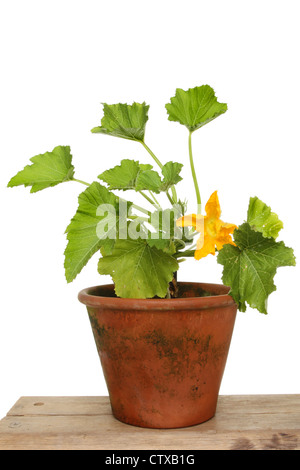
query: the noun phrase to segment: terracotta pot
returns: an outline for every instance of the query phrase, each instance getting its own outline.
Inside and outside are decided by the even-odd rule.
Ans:
[[[115,297],[113,285],[107,285],[85,289],[79,293],[79,300],[86,305],[109,393],[113,415],[120,421],[137,426],[155,428],[174,428],[195,425],[210,419],[215,414],[219,390],[230,345],[237,309],[235,302],[228,294],[229,288],[224,285],[196,283],[178,283],[181,298],[173,299],[123,299]],[[213,295],[199,297],[204,290]]]

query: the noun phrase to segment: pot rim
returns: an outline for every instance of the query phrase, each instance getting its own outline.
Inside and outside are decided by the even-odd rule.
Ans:
[[[78,300],[88,307],[102,307],[115,310],[153,310],[161,311],[164,310],[181,310],[206,309],[216,307],[225,307],[236,304],[233,298],[228,294],[230,287],[220,284],[193,282],[178,282],[178,285],[184,286],[199,287],[212,293],[216,291],[221,293],[204,297],[193,297],[166,299],[164,298],[152,299],[124,298],[96,295],[95,291],[102,289],[114,290],[114,284],[100,285],[83,289],[78,293]]]

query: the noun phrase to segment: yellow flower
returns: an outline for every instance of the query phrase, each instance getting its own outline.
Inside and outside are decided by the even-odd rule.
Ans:
[[[215,255],[215,249],[219,250],[226,244],[236,245],[235,244],[230,236],[237,227],[236,225],[223,222],[220,218],[221,212],[217,191],[215,191],[210,197],[205,207],[206,214],[204,217],[200,214],[192,214],[179,218],[176,222],[177,226],[186,227],[191,226],[200,234],[194,256],[198,260],[201,258],[205,257],[209,254]]]

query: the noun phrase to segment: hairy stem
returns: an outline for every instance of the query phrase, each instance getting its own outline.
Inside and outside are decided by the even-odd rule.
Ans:
[[[196,194],[197,206],[197,213],[201,215],[201,197],[196,174],[194,164],[192,150],[192,142],[191,144],[192,137],[192,133],[193,132],[189,131],[189,139],[188,143],[189,149],[189,155],[191,171],[193,179]]]
[[[162,169],[163,165],[160,161],[155,155],[152,151],[147,145],[144,141],[140,141],[141,143],[148,152],[152,157],[158,166]],[[172,193],[172,197],[167,193],[168,198],[173,206],[175,204],[177,203],[177,195],[175,187],[174,188],[174,184],[171,188]]]
[[[148,196],[142,191],[140,191],[142,190],[138,191],[149,203],[156,207],[156,203]]]
[[[149,217],[151,216],[151,212],[143,208],[142,207],[135,204],[132,204],[131,208],[132,206],[132,208],[137,210],[145,214]],[[125,201],[124,199],[123,201]]]
[[[90,184],[82,180],[81,180],[74,178],[71,180],[82,184],[88,186],[90,186]]]
[[[173,200],[167,191],[166,194],[172,206],[173,204],[174,206],[174,201]]]
[[[158,201],[154,195],[152,191],[149,190],[149,192],[150,196],[151,196],[158,207],[159,208],[161,207]]]
[[[193,257],[195,252],[195,250],[187,250],[185,251],[181,251],[180,253],[180,251],[174,254],[173,256],[177,258],[180,257]]]
[[[163,165],[151,150],[144,141],[140,141],[141,143],[148,152],[152,157],[156,163],[160,168],[161,170],[163,166]]]

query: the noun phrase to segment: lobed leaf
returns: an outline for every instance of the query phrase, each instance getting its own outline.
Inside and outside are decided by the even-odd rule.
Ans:
[[[148,119],[148,114],[149,106],[144,103],[140,104],[135,102],[131,105],[121,103],[110,105],[104,103],[103,106],[104,115],[101,121],[101,126],[94,127],[91,132],[94,133],[100,133],[136,141],[144,141],[145,129],[146,123]]]
[[[136,191],[147,190],[154,191],[152,192],[158,193],[160,192],[160,188],[162,183],[161,179],[158,173],[155,171],[151,169],[146,169],[145,171],[141,170],[138,174],[136,181],[135,188]]]
[[[159,193],[162,182],[160,177],[156,171],[152,170],[152,165],[146,164],[140,164],[136,161],[127,159],[123,159],[120,164],[111,169],[107,170],[97,177],[109,185],[109,189],[120,190],[136,190],[134,191],[149,190]]]
[[[100,274],[110,275],[115,283],[115,291],[117,296],[128,298],[140,298],[165,297],[167,292],[168,284],[172,279],[174,273],[178,268],[178,263],[173,257],[154,246],[149,246],[146,240],[136,239],[128,239],[126,240],[116,240],[112,254],[104,257],[99,260],[98,269]]]
[[[135,188],[136,179],[138,174],[140,170],[139,162],[132,160],[127,159],[123,159],[120,164],[110,169],[105,171],[97,177],[108,185],[110,190],[127,190]]]
[[[264,237],[269,238],[271,237],[275,239],[277,238],[280,231],[283,227],[283,222],[279,220],[278,216],[273,212],[271,212],[271,208],[264,203],[257,197],[251,197],[249,203],[248,211],[247,216],[247,221],[253,230],[258,231],[262,233]]]
[[[118,216],[118,198],[97,182],[94,182],[83,192],[79,195],[78,200],[79,205],[76,213],[72,219],[66,230],[68,243],[65,252],[65,273],[67,282],[72,282],[96,251],[103,247],[104,251],[110,252],[115,241],[116,223]],[[107,234],[102,239],[99,235],[99,232]],[[105,211],[99,211],[99,206],[104,207]]]
[[[171,98],[170,103],[166,104],[167,111],[169,120],[178,122],[183,125],[184,125],[192,132],[198,129],[211,121],[227,111],[227,104],[218,102],[213,89],[207,85],[201,85],[203,86],[191,88],[186,91],[179,88],[176,89],[175,96]]]
[[[183,165],[175,162],[167,162],[162,168],[163,181],[157,172],[152,169],[152,165],[146,164],[142,164],[137,161],[127,159],[123,159],[120,164],[102,173],[97,177],[107,184],[110,190],[136,190],[134,191],[149,190],[158,193],[162,191],[167,191],[172,186],[178,183],[182,179],[179,174]]]
[[[168,191],[168,190],[171,186],[175,185],[182,180],[182,177],[178,175],[180,173],[183,166],[184,165],[176,162],[169,161],[162,168],[162,174],[164,178],[160,189],[163,191]]]
[[[295,266],[295,258],[292,249],[285,246],[284,242],[277,242],[272,238],[264,238],[262,234],[251,229],[249,223],[243,223],[234,233],[234,239],[236,246],[227,244],[223,246],[218,255],[218,263],[223,265],[223,283],[231,288],[230,294],[237,303],[241,311],[246,311],[246,301],[250,307],[255,308],[262,313],[267,314],[267,300],[269,295],[276,290],[273,279],[279,266]]]
[[[8,187],[12,187],[22,185],[26,186],[31,186],[31,193],[33,193],[56,185],[63,182],[72,180],[74,176],[74,167],[72,164],[72,157],[69,146],[56,146],[52,152],[47,152],[33,157],[29,160],[33,163],[27,166],[21,171],[16,174],[8,183]]]

